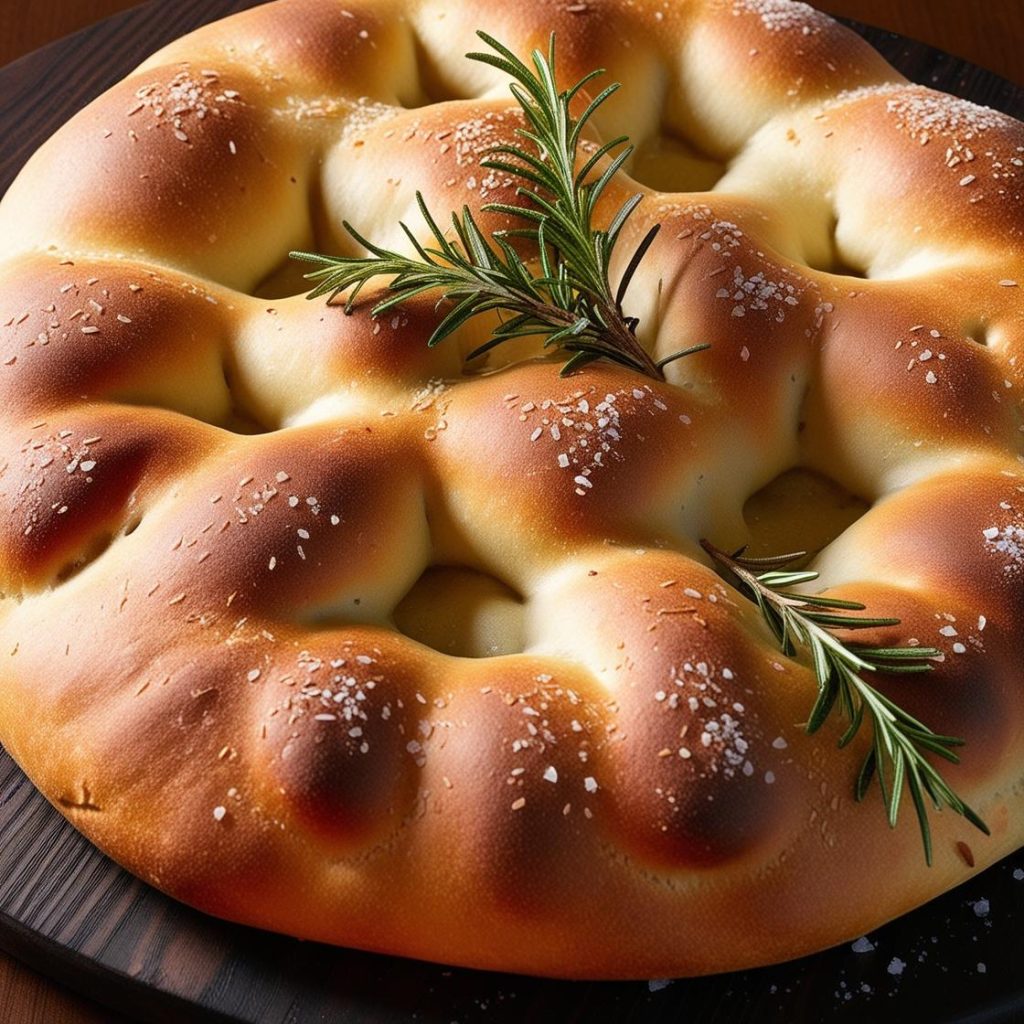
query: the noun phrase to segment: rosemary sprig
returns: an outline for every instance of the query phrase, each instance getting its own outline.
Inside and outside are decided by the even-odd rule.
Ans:
[[[988,836],[988,826],[950,787],[925,755],[931,753],[957,764],[959,759],[952,749],[964,743],[960,738],[938,735],[867,682],[863,674],[871,672],[902,673],[931,671],[929,660],[942,653],[931,647],[871,647],[840,638],[835,632],[898,625],[899,619],[851,615],[866,608],[860,603],[791,591],[792,587],[817,580],[818,572],[788,568],[807,553],[799,552],[768,558],[744,558],[742,550],[730,556],[703,539],[700,544],[713,560],[734,576],[753,598],[785,655],[794,656],[799,648],[809,652],[817,680],[818,695],[806,723],[806,732],[816,733],[837,704],[849,724],[838,745],[845,748],[869,717],[874,740],[857,776],[853,793],[859,802],[866,794],[873,778],[877,778],[891,827],[896,827],[904,786],[908,789],[918,817],[927,864],[932,864],[932,844],[925,797],[929,797],[937,811],[945,804]]]
[[[516,192],[527,204],[488,203],[481,209],[511,216],[525,223],[523,227],[492,233],[488,242],[468,207],[451,215],[452,237],[447,237],[428,210],[420,192],[415,197],[433,241],[423,246],[404,223],[399,224],[417,255],[410,256],[375,245],[345,221],[344,228],[370,255],[363,257],[334,257],[295,251],[290,255],[318,267],[304,277],[317,283],[307,297],[335,296],[352,286],[344,309],[349,313],[362,287],[378,276],[389,276],[391,295],[372,307],[374,317],[417,295],[437,289],[449,307],[427,342],[433,347],[473,317],[493,310],[506,315],[487,342],[468,354],[471,360],[516,337],[544,336],[544,347],[568,353],[562,375],[601,357],[662,380],[665,365],[708,346],[683,349],[655,362],[635,337],[638,319],[623,312],[623,300],[636,270],[658,232],[655,224],[639,243],[614,291],[609,276],[612,254],[625,224],[643,196],[631,195],[603,230],[593,226],[598,199],[633,151],[625,135],[597,146],[576,170],[583,129],[603,103],[620,88],[616,82],[595,96],[577,118],[570,113],[571,102],[602,70],[595,70],[562,92],[555,80],[555,35],[551,34],[547,56],[535,49],[532,70],[496,39],[481,31],[476,34],[495,52],[466,54],[468,58],[495,67],[511,77],[510,89],[525,115],[526,126],[515,130],[524,143],[496,145],[480,165],[522,180]],[[508,239],[521,238],[533,244],[540,273],[535,273]]]

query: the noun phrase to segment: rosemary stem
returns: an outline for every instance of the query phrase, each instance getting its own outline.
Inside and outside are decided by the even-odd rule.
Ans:
[[[791,591],[792,586],[818,578],[813,571],[793,572],[789,567],[806,553],[798,552],[772,559],[743,559],[741,551],[731,556],[703,538],[699,543],[716,564],[734,577],[756,602],[784,654],[795,657],[798,647],[808,650],[819,693],[806,722],[806,731],[814,734],[835,707],[851,722],[838,743],[841,749],[856,735],[865,719],[871,722],[872,744],[854,783],[854,798],[862,800],[873,776],[878,781],[890,826],[896,827],[903,790],[908,787],[919,824],[926,862],[932,863],[932,842],[925,795],[939,811],[944,804],[987,835],[990,831],[982,819],[953,791],[926,756],[929,751],[955,763],[959,760],[952,749],[963,744],[959,738],[938,735],[863,678],[862,672],[928,672],[941,652],[933,648],[851,645],[833,632],[896,625],[900,620],[862,617],[848,613],[863,610],[862,604]],[[816,621],[825,614],[827,622]]]

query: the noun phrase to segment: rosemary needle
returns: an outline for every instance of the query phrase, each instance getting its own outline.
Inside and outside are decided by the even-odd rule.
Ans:
[[[789,588],[818,579],[818,572],[788,568],[807,553],[799,552],[763,559],[744,558],[741,551],[730,556],[703,539],[700,544],[713,560],[735,577],[753,598],[784,654],[794,656],[799,648],[809,652],[819,691],[805,727],[808,733],[816,732],[836,706],[849,723],[838,744],[844,748],[858,733],[866,717],[871,721],[873,743],[857,775],[854,790],[856,800],[863,800],[873,778],[877,779],[891,828],[896,826],[904,787],[908,788],[918,819],[927,864],[932,864],[932,842],[925,797],[939,810],[947,805],[988,836],[988,826],[951,788],[925,755],[931,753],[957,764],[959,759],[952,749],[964,743],[958,738],[938,735],[867,682],[864,673],[918,673],[933,670],[929,660],[942,653],[931,647],[870,647],[838,637],[835,630],[848,631],[897,625],[900,619],[867,617],[850,613],[864,611],[864,604],[793,591]]]
[[[510,89],[522,110],[526,126],[515,129],[520,142],[493,146],[480,165],[520,179],[517,194],[525,204],[489,203],[481,209],[517,218],[524,226],[492,233],[488,242],[468,206],[451,215],[451,238],[441,229],[418,191],[415,198],[432,240],[422,245],[405,223],[400,224],[416,255],[411,256],[377,246],[345,221],[344,228],[370,255],[357,257],[335,257],[296,251],[290,255],[318,267],[304,276],[316,284],[307,297],[334,296],[352,287],[344,307],[349,313],[362,288],[375,277],[388,276],[391,295],[375,304],[371,313],[376,316],[415,296],[436,290],[447,310],[427,342],[436,345],[473,317],[496,310],[501,320],[488,341],[469,354],[471,360],[512,339],[527,336],[542,336],[545,348],[561,350],[568,355],[562,375],[602,358],[662,380],[665,365],[708,346],[687,347],[656,362],[635,337],[638,319],[624,313],[623,303],[629,284],[659,229],[655,224],[640,241],[614,291],[610,279],[611,258],[625,224],[643,197],[639,192],[624,202],[605,229],[594,227],[595,210],[602,194],[633,151],[625,135],[597,146],[576,170],[584,127],[620,85],[612,83],[591,99],[577,118],[569,112],[572,102],[601,71],[593,71],[565,90],[558,90],[555,77],[555,35],[550,36],[548,53],[532,52],[533,70],[496,39],[481,31],[476,33],[494,52],[467,54],[468,58],[497,68],[512,78]],[[522,257],[509,240],[525,239],[536,256],[531,262]]]

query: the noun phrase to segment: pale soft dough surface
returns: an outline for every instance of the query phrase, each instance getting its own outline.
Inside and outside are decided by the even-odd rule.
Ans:
[[[1020,639],[1024,616],[1024,482],[1020,393],[1024,127],[1009,118],[907,83],[860,39],[805,6],[774,0],[438,3],[428,0],[281,0],[200,30],[163,50],[74,118],[35,155],[0,205],[0,531],[0,739],[45,794],[93,841],[145,880],[213,914],[313,939],[474,966],[576,977],[653,977],[726,970],[793,957],[859,935],[967,878],[966,842],[978,871],[1024,842]],[[382,320],[305,300],[288,249],[353,252],[340,221],[395,245],[400,215],[416,229],[415,189],[435,212],[511,197],[512,183],[480,167],[481,153],[518,124],[504,82],[463,58],[480,26],[523,52],[557,30],[565,82],[601,65],[625,87],[597,121],[604,138],[625,130],[640,150],[611,200],[644,189],[631,240],[657,220],[663,227],[627,298],[654,353],[709,340],[710,350],[674,365],[666,385],[602,364],[562,381],[555,362],[524,361],[485,375],[462,362],[486,324],[431,351],[423,344],[436,317],[428,300]],[[911,810],[891,833],[876,791],[860,806],[850,798],[860,750],[837,752],[838,722],[811,738],[801,730],[815,691],[810,670],[777,654],[752,605],[713,574],[696,545],[705,535],[720,545],[808,546],[828,590],[903,620],[886,638],[938,646],[945,656],[934,674],[881,684],[938,731],[965,737],[964,761],[946,777],[992,826],[988,840],[950,812],[934,815],[936,865],[926,869]]]

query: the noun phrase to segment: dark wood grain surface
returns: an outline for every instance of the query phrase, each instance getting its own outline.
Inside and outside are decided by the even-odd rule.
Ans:
[[[1024,947],[1024,855],[1003,863],[956,891],[873,935],[874,951],[856,954],[847,947],[781,967],[668,985],[560,983],[467,972],[297,942],[208,919],[167,899],[120,870],[90,846],[37,794],[13,763],[0,751],[0,948],[95,1001],[78,999],[0,954],[0,1022],[19,1024],[87,1024],[124,1019],[105,1006],[143,1021],[239,1020],[296,1024],[313,1020],[346,1022],[577,1020],[689,1021],[932,1020],[992,1021],[1024,1019],[1024,977],[1018,962]],[[253,0],[154,0],[0,69],[0,193],[36,146],[79,107],[112,84],[156,47],[207,20],[253,5]],[[1024,36],[1024,2],[1000,0],[985,5],[949,0],[894,4],[877,0],[825,0],[823,8],[898,25],[920,25],[919,33],[961,52],[978,53],[977,42],[989,46],[987,63],[1015,70]],[[1024,117],[1024,90],[920,45],[877,31],[868,35],[908,76]],[[7,1],[0,22],[0,60],[11,53],[10,10],[32,7],[32,19],[61,8],[73,19],[126,6],[124,0],[43,0],[20,6]],[[956,5],[947,25],[941,12]]]

